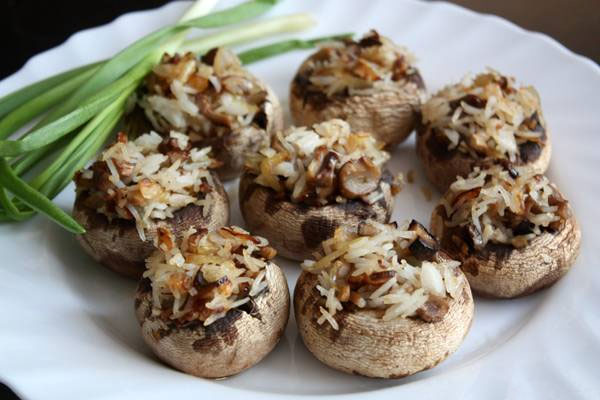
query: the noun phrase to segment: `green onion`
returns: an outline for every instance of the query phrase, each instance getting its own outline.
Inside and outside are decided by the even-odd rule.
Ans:
[[[0,140],[0,156],[16,156],[42,147],[60,138],[83,124],[114,100],[116,96],[122,92],[124,86],[128,86],[144,77],[162,55],[164,49],[146,55],[161,40],[170,33],[178,32],[192,27],[211,28],[238,22],[243,19],[256,16],[265,12],[274,4],[274,0],[252,0],[231,8],[205,16],[178,23],[172,26],[161,29],[139,40],[121,52],[111,60],[101,66],[98,71],[65,102],[57,109],[53,111],[42,121],[41,126],[19,140]],[[122,75],[127,70],[126,74],[113,83],[109,81]],[[106,84],[110,85],[96,94],[95,93]],[[0,138],[3,133],[0,129]],[[91,95],[90,99],[83,101]],[[175,48],[180,44],[175,43]]]
[[[311,27],[316,23],[311,15],[304,13],[299,13],[279,17],[275,17],[268,20],[249,23],[244,25],[198,38],[189,40],[184,42],[180,50],[182,52],[190,52],[202,54],[214,47],[245,43],[271,35],[304,30]]]
[[[25,219],[34,213],[25,213],[19,210],[18,208],[9,198],[4,188],[0,187],[0,203],[4,208],[8,217],[15,221],[20,221]]]
[[[9,136],[28,122],[49,108],[55,105],[62,100],[80,86],[96,72],[96,67],[83,72],[69,80],[62,83],[52,88],[20,106],[15,109],[5,116],[0,122],[0,138],[5,138]]]
[[[45,182],[54,175],[56,175],[57,171],[67,162],[69,158],[73,158],[73,153],[77,148],[81,146],[88,137],[92,136],[96,129],[108,118],[112,115],[120,111],[124,106],[125,102],[129,96],[130,90],[135,89],[136,85],[132,85],[129,89],[124,91],[119,98],[99,113],[82,129],[78,133],[69,143],[62,153],[55,159],[53,163],[49,166],[39,175],[35,179],[31,181],[31,186],[37,189]]]
[[[0,217],[0,221],[23,221],[39,211],[72,232],[81,233],[83,228],[50,200],[67,186],[76,172],[82,168],[97,153],[112,134],[124,114],[127,101],[147,74],[166,52],[187,51],[203,53],[214,47],[243,43],[274,34],[303,30],[315,22],[306,14],[294,14],[246,24],[211,33],[195,39],[184,41],[188,28],[218,28],[263,14],[275,4],[276,0],[251,0],[236,6],[205,16],[218,0],[198,0],[178,23],[160,29],[140,39],[120,52],[112,58],[64,72],[0,98]],[[245,64],[296,49],[309,48],[322,41],[344,38],[348,34],[307,40],[288,40],[240,53],[240,57]],[[14,132],[44,112],[48,112],[31,130],[17,140],[7,140]],[[54,159],[28,184],[19,176],[50,157]],[[6,157],[15,157],[10,162]],[[7,191],[15,197],[10,198]]]
[[[309,49],[320,43],[345,39],[352,37],[351,33],[315,38],[306,40],[296,39],[287,40],[244,51],[238,55],[241,61],[246,64],[258,61],[263,59],[268,58],[291,51],[299,49]]]
[[[33,99],[51,89],[78,76],[83,73],[97,66],[99,63],[93,63],[64,72],[27,86],[5,96],[0,99],[0,118],[4,117],[7,114],[23,104]]]
[[[71,181],[75,173],[83,168],[88,161],[98,152],[106,141],[111,135],[115,127],[122,117],[122,109],[118,113],[110,115],[98,125],[93,134],[93,140],[86,142],[75,151],[68,163],[63,164],[56,174],[47,180],[40,189],[40,192],[52,199],[61,192]]]
[[[67,135],[61,139],[41,148],[25,154],[11,162],[11,166],[17,175],[21,176],[50,154],[53,153],[61,148],[67,143],[69,143],[70,135]]]
[[[4,158],[0,158],[0,186],[7,189],[20,199],[32,209],[45,214],[49,218],[73,233],[84,233],[85,231],[73,218],[57,206],[50,200],[31,187],[20,178],[14,174],[8,163]]]
[[[255,17],[267,11],[275,4],[276,0],[252,0],[222,11],[181,22],[177,24],[160,29],[144,37],[120,52],[114,58],[102,65],[95,75],[73,94],[66,103],[51,113],[45,121],[64,115],[77,107],[82,100],[95,93],[101,88],[123,75],[135,66],[145,61],[149,52],[156,49],[157,45],[164,42],[169,37],[176,33],[183,32],[190,28],[214,28],[236,23],[244,19]],[[159,60],[162,55],[163,51],[157,54],[155,50],[157,59],[147,65],[145,73]],[[132,80],[138,78],[131,76],[131,71],[125,76]],[[0,154],[2,154],[0,145]]]
[[[119,94],[113,90],[109,91],[105,90],[92,98],[79,108],[54,121],[31,132],[32,133],[19,140],[0,140],[0,156],[17,156],[26,152],[40,148],[57,140],[83,124],[107,106],[112,103]]]

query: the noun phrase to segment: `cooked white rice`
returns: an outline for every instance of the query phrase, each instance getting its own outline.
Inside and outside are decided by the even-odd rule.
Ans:
[[[226,136],[233,131],[243,128],[261,129],[260,124],[254,123],[254,118],[269,107],[266,90],[253,75],[243,68],[240,61],[235,54],[224,48],[210,50],[211,60],[202,61],[190,53],[172,56],[165,55],[161,63],[156,66],[146,81],[147,93],[140,97],[139,103],[155,130],[163,133],[175,130],[189,134],[193,142],[208,138]]]
[[[214,166],[214,160],[209,157],[210,147],[202,149],[188,147],[188,136],[172,131],[166,141],[155,132],[144,134],[133,140],[128,140],[126,135],[121,133],[118,140],[102,152],[98,160],[76,178],[78,192],[86,191],[86,203],[110,219],[117,218],[135,220],[140,238],[145,241],[145,230],[152,220],[159,220],[173,217],[176,211],[190,204],[204,206],[210,203],[214,184],[209,168]],[[166,147],[168,151],[160,151],[161,144]],[[204,207],[205,213],[209,207]]]
[[[441,201],[445,214],[444,224],[448,227],[466,227],[476,248],[482,248],[489,242],[511,244],[516,247],[523,247],[532,239],[549,229],[554,229],[564,218],[566,203],[554,187],[544,175],[535,175],[523,169],[508,169],[497,165],[485,170],[476,169],[466,178],[459,178],[451,185],[450,189]]]
[[[268,288],[265,268],[276,253],[264,238],[252,236],[246,231],[238,227],[221,227],[213,232],[198,232],[192,228],[185,233],[181,241],[177,241],[172,233],[162,229],[156,240],[157,249],[146,261],[146,270],[142,276],[151,280],[152,290],[152,311],[153,315],[183,322],[200,321],[206,326],[225,316],[227,311],[242,306],[261,294]]]
[[[477,158],[491,157],[497,159],[507,159],[512,162],[519,161],[519,145],[528,142],[543,144],[546,139],[545,126],[539,95],[532,86],[516,87],[514,78],[503,76],[498,72],[490,69],[486,72],[473,77],[467,76],[459,83],[447,86],[431,97],[422,107],[423,124],[443,136],[439,139],[448,143],[448,150],[456,150]]]
[[[354,95],[370,94],[376,91],[394,89],[400,84],[405,84],[409,81],[409,77],[418,73],[414,67],[415,60],[413,55],[405,48],[397,45],[387,38],[372,30],[366,34],[358,41],[348,40],[323,44],[318,52],[309,58],[303,72],[311,90],[317,90],[328,96],[343,93]]]
[[[317,323],[329,322],[333,329],[339,329],[334,316],[350,303],[361,309],[384,309],[382,319],[387,321],[397,318],[413,317],[420,314],[432,298],[444,299],[457,297],[460,286],[459,274],[457,268],[461,263],[452,260],[440,261],[417,261],[408,247],[418,238],[417,232],[408,229],[408,224],[398,227],[394,224],[383,224],[369,221],[368,235],[348,232],[342,228],[337,229],[333,237],[325,241],[322,246],[322,253],[314,260],[307,260],[302,263],[303,270],[319,275],[316,288],[323,298],[323,305],[320,309],[322,314]]]
[[[370,178],[376,182],[371,189],[358,196],[366,203],[373,204],[383,197],[382,185],[391,185],[381,179],[381,168],[390,157],[389,153],[383,150],[383,144],[367,133],[351,132],[349,124],[343,120],[334,119],[309,127],[293,127],[283,132],[278,132],[273,139],[271,146],[261,149],[258,154],[246,157],[246,169],[256,176],[255,182],[281,193],[287,193],[293,202],[309,202],[310,204],[323,205],[333,202],[346,202],[349,195],[342,190],[345,180],[337,179],[353,166],[358,165],[370,171]]]

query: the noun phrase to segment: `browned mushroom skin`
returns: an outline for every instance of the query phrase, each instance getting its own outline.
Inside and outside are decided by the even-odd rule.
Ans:
[[[384,192],[384,197],[374,204],[369,205],[360,200],[349,200],[345,203],[338,203],[321,206],[311,206],[301,203],[292,203],[283,195],[277,194],[273,189],[254,183],[256,176],[246,171],[240,179],[239,194],[240,208],[248,229],[257,235],[264,236],[277,251],[279,255],[297,261],[312,258],[314,253],[323,241],[333,236],[335,229],[341,226],[346,226],[352,229],[357,229],[360,223],[370,218],[383,223],[388,222],[392,214],[394,202],[392,194],[389,189]],[[391,179],[391,174],[384,172],[382,179]]]
[[[76,198],[73,210],[73,217],[86,229],[85,233],[77,236],[77,240],[88,254],[101,264],[122,275],[130,278],[139,279],[145,268],[145,260],[154,250],[153,240],[159,227],[165,227],[174,232],[177,237],[181,237],[190,227],[212,229],[228,224],[229,218],[229,200],[224,188],[214,172],[211,172],[215,183],[214,201],[209,204],[210,209],[204,218],[203,207],[196,205],[189,205],[175,212],[173,218],[162,220],[156,220],[154,224],[146,229],[147,239],[144,243],[140,238],[134,221],[115,218],[111,221],[105,216],[88,207],[84,206],[85,192],[81,192]]]
[[[476,166],[482,167],[499,161],[487,158],[476,159],[455,149],[448,150],[448,141],[441,140],[440,135],[436,135],[435,130],[426,125],[419,123],[417,127],[417,133],[416,144],[417,154],[421,161],[428,180],[442,193],[446,191],[458,176],[465,177],[474,170]],[[530,142],[523,143],[520,148],[520,159],[512,165],[528,169],[536,173],[544,173],[548,167],[551,157],[552,147],[547,131],[544,136],[544,141],[542,145]]]
[[[428,300],[426,309],[420,309],[416,317],[408,318],[398,318],[387,322],[380,319],[384,311],[361,309],[354,307],[337,311],[334,317],[340,329],[336,330],[326,323],[319,325],[317,321],[321,315],[322,297],[317,290],[318,279],[317,275],[303,271],[299,278],[294,291],[294,312],[301,336],[307,348],[323,363],[335,369],[348,373],[370,377],[385,378],[402,378],[434,367],[455,351],[463,341],[471,326],[474,310],[474,304],[469,284],[464,274],[457,269],[461,277],[460,294],[454,298]],[[439,249],[439,245],[423,226],[413,221],[408,229],[417,232],[418,237],[411,247],[411,255],[421,260],[440,261],[449,257]]]
[[[461,261],[461,266],[470,283],[472,290],[479,295],[496,298],[512,298],[527,295],[552,285],[568,272],[579,254],[581,235],[580,227],[569,207],[568,217],[559,231],[546,231],[532,240],[524,248],[515,248],[511,245],[489,243],[481,250],[475,250],[455,230],[447,229],[443,221],[444,207],[438,206],[433,211],[431,221],[431,230],[440,240],[442,248],[455,260]]]
[[[370,132],[378,140],[388,145],[395,145],[405,140],[413,130],[417,122],[421,96],[425,89],[423,79],[418,71],[407,77],[406,83],[397,86],[392,90],[381,91],[368,95],[350,95],[344,92],[328,96],[324,93],[308,89],[309,79],[312,72],[309,63],[316,57],[318,53],[309,57],[300,67],[291,85],[289,99],[292,118],[296,126],[310,126],[314,124],[336,118],[344,120],[350,124],[353,131],[359,131]]]
[[[285,330],[289,315],[290,301],[287,281],[280,268],[271,263],[266,268],[267,290],[242,307],[228,311],[226,316],[205,327],[200,321],[191,322],[184,325],[178,325],[174,322],[167,323],[158,317],[153,316],[151,312],[151,288],[149,279],[143,279],[138,286],[135,303],[136,316],[142,328],[143,338],[161,360],[179,370],[196,376],[208,378],[220,378],[237,374],[261,361],[277,345]]]

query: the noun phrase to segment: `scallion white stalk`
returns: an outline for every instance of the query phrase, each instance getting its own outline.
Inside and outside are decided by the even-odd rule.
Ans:
[[[245,24],[234,28],[187,40],[183,44],[180,49],[181,52],[190,52],[202,54],[214,47],[223,46],[229,46],[249,42],[276,34],[296,32],[304,30],[313,26],[317,23],[310,14],[302,13],[298,13]]]

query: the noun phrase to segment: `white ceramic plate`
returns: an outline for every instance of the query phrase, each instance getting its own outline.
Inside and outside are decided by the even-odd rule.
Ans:
[[[258,365],[237,377],[211,382],[182,374],[158,362],[142,341],[133,313],[134,283],[117,276],[93,262],[78,247],[73,236],[41,217],[19,225],[0,225],[0,378],[28,399],[53,399],[76,398],[147,399],[196,397],[262,399],[281,396],[342,395],[346,398],[488,398],[600,398],[598,364],[600,357],[600,264],[593,248],[598,239],[600,181],[597,176],[600,165],[600,69],[593,62],[572,53],[544,35],[527,32],[499,18],[481,15],[443,3],[384,1],[288,1],[276,7],[274,13],[283,14],[295,11],[311,11],[322,24],[307,36],[350,31],[361,33],[373,27],[414,51],[420,60],[418,65],[431,91],[489,65],[538,88],[555,147],[549,174],[572,203],[583,229],[583,250],[573,270],[553,288],[525,298],[508,301],[477,300],[475,322],[461,349],[438,367],[406,379],[385,381],[341,374],[320,364],[303,346],[292,315],[284,338],[273,352]],[[67,68],[107,57],[145,33],[179,17],[187,5],[179,1],[157,10],[128,14],[107,25],[76,34],[61,46],[32,58],[18,73],[0,83],[0,95]],[[400,193],[394,218],[403,220],[414,217],[426,223],[434,203],[426,201],[420,189],[426,183],[414,153],[414,140],[410,140],[394,152],[393,168],[398,171],[416,170],[416,183]],[[251,66],[251,70],[271,84],[287,106],[287,88],[296,68],[307,53],[297,52]],[[236,185],[228,185],[233,207],[233,223],[242,224],[237,205]],[[71,186],[57,198],[58,204],[69,211],[74,197]],[[298,267],[281,261],[293,289]]]

